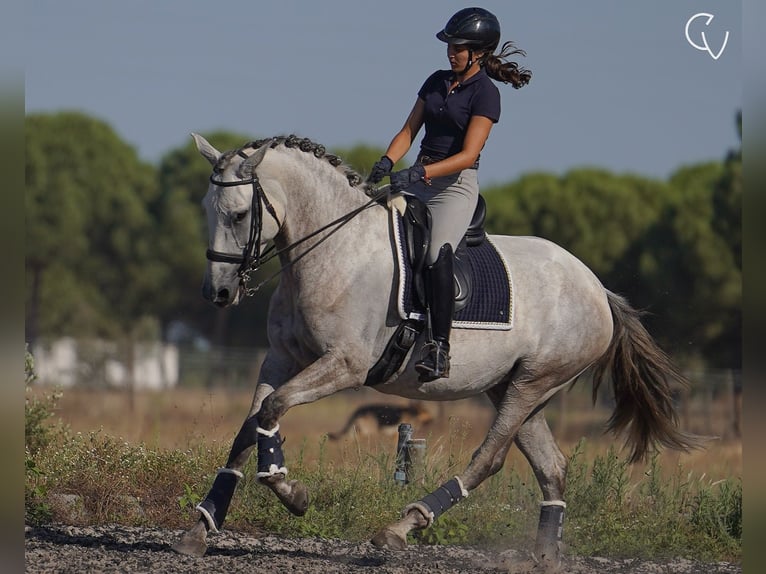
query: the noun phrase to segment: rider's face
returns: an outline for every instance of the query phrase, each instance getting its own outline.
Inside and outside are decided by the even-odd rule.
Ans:
[[[454,72],[461,73],[466,67],[469,61],[470,56],[470,52],[468,47],[464,45],[448,44],[447,48],[447,53],[451,68]],[[479,53],[474,52],[474,62],[477,62]]]

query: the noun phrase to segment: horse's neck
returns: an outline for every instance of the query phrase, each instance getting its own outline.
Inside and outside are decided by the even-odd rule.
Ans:
[[[306,154],[306,157],[284,154],[272,168],[276,168],[286,201],[284,226],[276,240],[278,249],[284,249],[367,203],[369,199],[363,192],[350,186],[344,175],[331,166]],[[366,235],[375,233],[374,226],[385,225],[385,217],[370,217],[369,209],[357,216],[351,222],[334,232],[334,226],[286,253],[283,264],[290,262],[328,234],[334,235],[300,261],[300,268],[319,266],[326,272],[328,257],[356,242],[363,244],[367,241]],[[356,236],[350,238],[348,233],[352,228]],[[360,225],[359,221],[364,221],[369,225]]]

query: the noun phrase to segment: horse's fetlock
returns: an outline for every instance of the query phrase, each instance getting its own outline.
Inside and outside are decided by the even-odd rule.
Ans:
[[[259,426],[257,429],[257,445],[258,451],[257,478],[268,477],[280,474],[284,476],[288,473],[284,463],[284,455],[282,449],[282,439],[279,432],[279,424],[271,429],[265,429]]]

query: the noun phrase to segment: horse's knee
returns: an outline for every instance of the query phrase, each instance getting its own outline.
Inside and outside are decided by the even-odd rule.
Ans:
[[[258,418],[263,428],[271,428],[275,427],[278,421],[284,413],[284,400],[280,397],[279,393],[276,392],[271,394],[263,400],[258,414]]]

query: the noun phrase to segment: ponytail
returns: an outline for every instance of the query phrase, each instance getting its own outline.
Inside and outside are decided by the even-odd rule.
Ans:
[[[485,69],[488,76],[493,79],[505,83],[511,83],[514,88],[518,89],[529,83],[532,76],[532,72],[524,68],[520,68],[516,62],[506,62],[505,59],[512,55],[517,54],[522,56],[526,56],[526,51],[516,48],[513,42],[509,41],[503,44],[499,54],[487,54],[482,57],[482,64]]]

